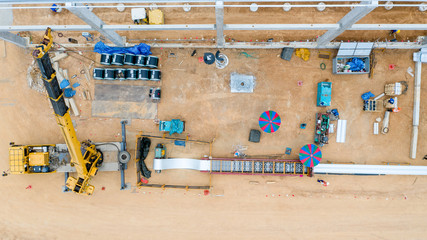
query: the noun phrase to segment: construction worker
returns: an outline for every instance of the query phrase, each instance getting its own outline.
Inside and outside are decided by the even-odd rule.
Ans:
[[[393,39],[389,40],[392,42],[397,42],[397,37],[396,37],[398,33],[399,35],[400,31],[401,30],[391,30],[389,34],[391,36],[393,36]]]

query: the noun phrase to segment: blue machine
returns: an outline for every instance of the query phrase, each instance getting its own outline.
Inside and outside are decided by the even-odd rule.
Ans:
[[[170,136],[171,135],[174,133],[176,133],[181,134],[185,129],[185,122],[180,120],[181,119],[173,119],[170,121],[160,121],[159,126],[159,131],[169,132]]]
[[[324,107],[329,106],[331,105],[331,101],[332,83],[330,82],[320,82],[319,84],[318,82],[317,95],[317,106]]]

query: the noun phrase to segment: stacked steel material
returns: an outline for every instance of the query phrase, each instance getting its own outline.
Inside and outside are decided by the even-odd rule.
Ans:
[[[129,69],[123,68],[95,68],[93,74],[94,79],[103,80],[143,80],[160,81],[161,77],[161,72],[157,69],[153,69],[154,68],[158,68],[159,61],[158,57],[153,56],[137,55],[127,53],[125,54],[110,54],[102,53],[100,62],[101,64],[110,66],[111,65],[121,66],[126,65],[153,68],[151,69],[139,68],[138,69],[134,68]]]

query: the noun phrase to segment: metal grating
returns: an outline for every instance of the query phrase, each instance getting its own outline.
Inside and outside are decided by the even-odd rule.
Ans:
[[[246,173],[252,173],[252,168],[253,170],[252,165],[252,161],[243,161],[243,172]]]
[[[274,171],[276,173],[284,173],[284,167],[285,163],[283,162],[275,162],[275,166]]]
[[[211,162],[211,171],[214,172],[220,172],[221,168],[221,161],[217,161],[213,160]]]
[[[264,162],[264,173],[273,173],[273,162]]]
[[[260,161],[255,161],[254,164],[254,173],[262,173],[263,171],[263,163]]]
[[[211,173],[220,173],[243,174],[249,174],[276,175],[310,175],[310,169],[304,166],[300,161],[296,160],[269,159],[233,159],[229,158],[219,159],[211,159]]]
[[[294,163],[289,163],[285,164],[285,173],[291,174],[294,173]]]
[[[231,161],[222,161],[221,172],[231,172]]]
[[[303,164],[299,163],[296,163],[295,166],[295,173],[299,174],[303,174],[304,169],[303,168]]]
[[[234,161],[233,164],[233,172],[242,172],[242,168],[243,166],[242,161]]]
[[[369,56],[371,51],[373,47],[373,43],[359,43],[354,42],[350,43],[341,43],[340,46],[337,56],[349,56],[347,57],[356,56]]]

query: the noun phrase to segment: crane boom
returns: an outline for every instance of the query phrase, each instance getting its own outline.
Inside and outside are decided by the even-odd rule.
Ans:
[[[95,146],[90,140],[81,142],[77,139],[76,134],[70,115],[69,110],[65,103],[63,91],[59,86],[55,71],[52,66],[48,52],[53,43],[53,39],[50,28],[48,28],[45,33],[42,43],[35,48],[32,55],[35,57],[41,72],[43,81],[55,114],[56,120],[60,128],[63,135],[71,157],[71,166],[75,167],[77,174],[77,178],[71,177],[71,176],[67,179],[66,186],[73,191],[80,194],[92,195],[95,187],[88,183],[92,177],[96,175],[99,165],[103,162],[102,152],[98,151]]]

